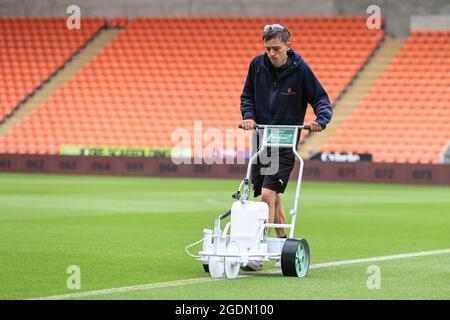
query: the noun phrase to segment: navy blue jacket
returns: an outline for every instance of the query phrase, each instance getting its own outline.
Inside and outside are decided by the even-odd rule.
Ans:
[[[241,97],[241,104],[240,108],[243,119],[252,119],[258,124],[291,125],[299,125],[303,124],[308,103],[312,106],[316,116],[316,120],[324,129],[331,119],[332,115],[332,107],[327,94],[322,86],[310,68],[298,53],[293,50],[288,50],[288,64],[275,82],[270,70],[272,64],[265,53],[254,58],[250,65],[244,88]]]

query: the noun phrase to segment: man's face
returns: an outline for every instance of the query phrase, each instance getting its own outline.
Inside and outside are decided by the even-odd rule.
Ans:
[[[265,51],[271,62],[275,67],[280,67],[284,65],[286,63],[287,59],[287,51],[292,48],[290,47],[292,46],[290,42],[283,42],[282,40],[278,39],[275,38],[264,42],[265,50]]]

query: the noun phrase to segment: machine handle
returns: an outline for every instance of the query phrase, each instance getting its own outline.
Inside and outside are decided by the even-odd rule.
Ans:
[[[282,125],[278,125],[276,126],[283,127],[288,127],[302,129],[309,130],[309,131],[311,130],[311,126],[309,125],[301,125],[297,126],[293,125],[288,125],[284,126]],[[261,125],[255,124],[255,130],[262,129],[265,127],[268,127],[272,125]],[[243,124],[239,124],[238,128],[243,129],[245,128],[241,125]]]
[[[228,210],[228,211],[221,215],[216,219],[218,219],[222,220],[229,216],[231,214],[231,210]]]

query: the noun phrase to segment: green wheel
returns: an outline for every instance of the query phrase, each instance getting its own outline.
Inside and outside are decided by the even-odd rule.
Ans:
[[[281,266],[282,272],[284,276],[301,277],[305,277],[308,273],[310,261],[310,253],[308,244],[306,239],[297,239],[291,238],[286,240],[283,246],[281,256]]]

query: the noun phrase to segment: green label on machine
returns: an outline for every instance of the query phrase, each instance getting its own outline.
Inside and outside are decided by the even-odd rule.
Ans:
[[[294,143],[295,135],[295,128],[278,128],[274,127],[274,128],[269,127],[267,130],[267,143],[270,144],[292,144]]]

